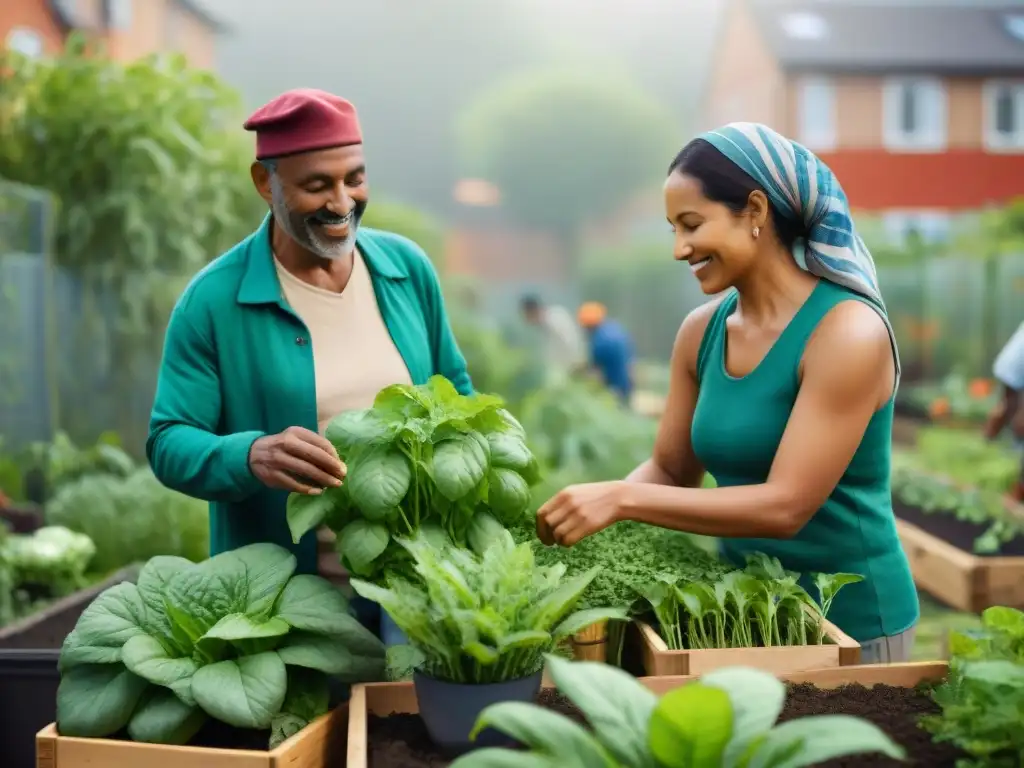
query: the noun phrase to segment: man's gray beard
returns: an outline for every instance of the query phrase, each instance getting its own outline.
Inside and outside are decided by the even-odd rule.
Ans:
[[[291,222],[291,214],[282,185],[276,174],[271,174],[272,203],[271,208],[276,224],[296,242],[321,259],[334,260],[347,257],[354,251],[359,221],[354,217],[349,226],[349,235],[339,243],[328,243],[321,238],[307,221],[304,225],[301,233],[294,231]]]

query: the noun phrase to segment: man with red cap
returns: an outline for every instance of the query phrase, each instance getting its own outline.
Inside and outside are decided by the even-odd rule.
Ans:
[[[260,228],[202,270],[185,289],[170,318],[146,449],[154,472],[166,486],[211,502],[211,554],[258,542],[272,542],[293,550],[303,573],[317,572],[317,545],[313,532],[293,546],[286,521],[286,499],[290,492],[316,494],[343,481],[346,469],[332,445],[321,435],[328,422],[340,412],[370,407],[378,390],[395,383],[423,383],[433,374],[444,374],[462,394],[472,390],[464,359],[453,338],[436,272],[423,250],[404,237],[359,226],[369,198],[362,138],[356,111],[350,102],[319,90],[303,89],[285,93],[255,112],[244,125],[256,134],[256,160],[251,167],[252,182],[271,210]]]

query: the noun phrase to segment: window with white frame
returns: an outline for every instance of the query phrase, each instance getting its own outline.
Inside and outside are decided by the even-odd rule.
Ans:
[[[984,136],[986,147],[992,150],[1009,150],[1024,151],[1024,80],[1011,81],[998,80],[986,83],[984,90]]]
[[[105,11],[106,21],[108,28],[125,31],[130,29],[132,25],[132,0],[105,0]]]
[[[886,82],[884,92],[884,122],[883,129],[885,145],[891,150],[922,151],[942,151],[947,145],[948,106],[945,85],[941,80],[933,78],[893,78]]]
[[[834,148],[836,141],[836,114],[835,91],[833,83],[830,79],[822,77],[809,77],[799,81],[798,101],[799,141],[812,150],[826,150]]]
[[[951,217],[947,211],[925,210],[895,210],[885,213],[883,219],[886,235],[892,244],[900,246],[907,245],[911,240],[916,239],[923,243],[940,243],[948,240],[951,232]]]
[[[6,47],[10,50],[15,51],[29,58],[39,58],[44,52],[43,39],[39,33],[26,27],[14,27],[8,34],[6,40]]]

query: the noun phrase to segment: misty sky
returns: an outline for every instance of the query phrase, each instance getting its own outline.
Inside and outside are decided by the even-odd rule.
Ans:
[[[461,107],[498,78],[529,68],[571,65],[593,71],[596,78],[609,68],[625,70],[678,115],[682,140],[703,81],[717,18],[718,0],[377,0],[358,2],[349,0],[205,0],[202,4],[233,28],[219,48],[219,72],[243,92],[247,108],[253,108],[286,89],[302,86],[324,88],[354,101],[362,117],[374,186],[390,195],[442,212],[448,207],[454,177],[452,119]]]

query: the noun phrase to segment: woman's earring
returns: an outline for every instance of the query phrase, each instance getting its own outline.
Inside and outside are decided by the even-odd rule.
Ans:
[[[754,239],[758,238],[760,233],[760,229],[758,226],[754,226],[752,230],[752,234]]]

